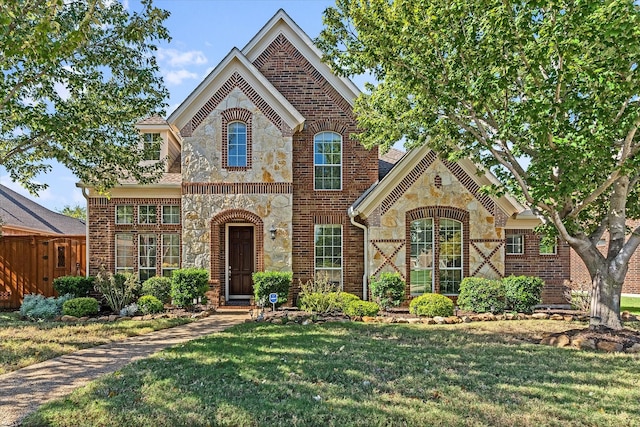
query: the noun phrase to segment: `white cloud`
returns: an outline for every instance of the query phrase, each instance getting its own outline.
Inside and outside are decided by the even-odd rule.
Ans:
[[[207,59],[203,52],[199,51],[181,51],[174,49],[159,48],[156,55],[158,61],[166,62],[170,67],[182,67],[193,64],[198,65],[207,64]]]
[[[180,69],[182,70],[169,71],[164,74],[165,80],[168,84],[179,85],[184,81],[182,80],[190,79],[194,79],[199,78],[197,74],[184,69]]]
[[[206,78],[214,69],[216,67],[208,67],[205,71],[202,76],[202,78]]]

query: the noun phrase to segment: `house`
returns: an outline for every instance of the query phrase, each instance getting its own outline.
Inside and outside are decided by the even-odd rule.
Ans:
[[[461,279],[468,276],[501,277],[512,273],[538,275],[546,279],[545,302],[562,302],[562,280],[569,277],[569,247],[565,244],[544,247],[533,230],[539,221],[515,200],[507,196],[494,199],[479,192],[480,187],[496,179],[467,160],[450,164],[425,147],[404,154],[395,150],[380,157],[377,150],[366,150],[352,136],[357,130],[352,108],[359,91],[351,81],[333,74],[310,39],[282,9],[241,49],[234,48],[168,118],[152,117],[137,124],[145,142],[161,141],[155,160],[166,159],[164,176],[152,186],[123,181],[107,198],[88,188],[89,240],[89,269],[94,275],[102,264],[113,272],[134,271],[142,280],[155,275],[168,275],[178,267],[202,267],[210,271],[210,286],[219,305],[228,305],[249,299],[252,293],[251,273],[260,270],[294,271],[294,299],[300,283],[324,273],[346,291],[368,298],[368,278],[383,271],[397,271],[407,282],[407,291],[413,296],[432,291],[455,296]]]
[[[51,211],[6,187],[0,184],[0,307],[16,308],[20,306],[23,296],[30,293],[42,294],[46,296],[55,296],[52,283],[54,278],[66,275],[84,275],[86,271],[86,225],[83,221]]]

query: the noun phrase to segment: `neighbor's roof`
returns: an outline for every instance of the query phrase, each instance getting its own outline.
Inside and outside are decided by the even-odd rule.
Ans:
[[[86,226],[83,221],[54,212],[19,194],[3,185],[0,185],[0,217],[4,222],[3,226],[56,234],[73,235],[84,235],[86,231]]]
[[[379,180],[382,180],[391,170],[395,165],[407,152],[400,150],[393,148],[392,147],[389,151],[383,154],[379,155]]]

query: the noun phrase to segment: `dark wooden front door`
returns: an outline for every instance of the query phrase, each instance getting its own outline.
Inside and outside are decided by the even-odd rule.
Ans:
[[[252,296],[253,292],[252,274],[254,270],[254,229],[252,226],[229,226],[229,246],[228,250],[229,270],[229,298],[232,299]]]

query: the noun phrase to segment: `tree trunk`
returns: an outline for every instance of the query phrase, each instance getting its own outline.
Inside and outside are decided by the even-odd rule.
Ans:
[[[623,282],[615,280],[614,275],[610,273],[609,268],[615,268],[615,265],[610,266],[611,262],[605,262],[600,267],[592,278],[592,289],[590,313],[590,329],[601,329],[606,328],[614,330],[619,330],[623,328],[620,316],[620,299]]]

